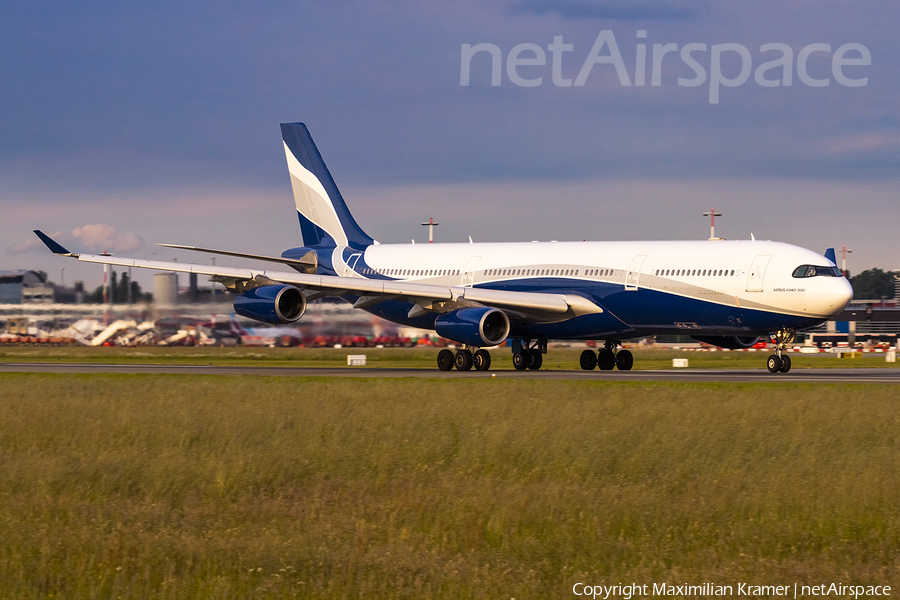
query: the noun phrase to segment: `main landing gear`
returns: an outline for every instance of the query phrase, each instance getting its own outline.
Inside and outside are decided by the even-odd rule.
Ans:
[[[442,371],[451,371],[454,367],[459,371],[468,371],[474,368],[479,371],[486,371],[490,369],[491,363],[491,356],[487,350],[463,345],[455,353],[448,349],[444,349],[439,352],[437,359],[438,368]],[[547,350],[547,343],[545,339],[535,341],[529,340],[514,340],[512,345],[513,351],[513,364],[516,370],[537,370],[541,368],[543,355]]]
[[[466,371],[470,370],[474,367],[477,371],[485,371],[489,369],[491,364],[491,357],[489,352],[484,349],[476,349],[464,346],[455,353],[448,349],[444,349],[439,352],[437,360],[438,368],[443,371],[448,371],[452,370],[454,366],[460,371]]]
[[[787,345],[793,341],[795,333],[793,330],[784,328],[771,335],[772,342],[775,344],[775,354],[769,356],[767,360],[767,369],[772,373],[786,373],[790,371],[791,367],[791,357],[783,354]]]
[[[512,345],[513,351],[513,365],[516,370],[539,370],[542,365],[542,357],[547,351],[547,341],[543,339],[533,341],[529,339],[514,340]]]
[[[614,368],[624,371],[631,370],[633,365],[633,356],[631,352],[627,350],[617,350],[619,343],[617,340],[606,340],[604,348],[600,350],[595,354],[594,350],[587,349],[583,351],[580,357],[580,365],[583,370],[593,370],[596,366],[601,370],[611,370]]]

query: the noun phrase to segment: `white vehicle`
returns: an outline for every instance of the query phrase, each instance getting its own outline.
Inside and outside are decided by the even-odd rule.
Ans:
[[[842,311],[852,297],[852,288],[835,264],[832,248],[824,256],[790,244],[759,241],[679,241],[379,244],[355,222],[304,123],[281,124],[284,145],[304,246],[287,250],[278,257],[176,245],[166,246],[280,263],[293,270],[275,271],[143,260],[73,253],[39,231],[34,231],[54,253],[87,262],[209,275],[237,294],[234,311],[246,317],[273,324],[295,322],[303,316],[308,301],[325,296],[340,296],[359,308],[399,324],[429,329],[460,344],[456,353],[442,349],[437,362],[441,370],[489,369],[491,356],[485,349],[510,340],[516,369],[539,369],[549,340],[606,340],[600,352],[585,350],[581,357],[582,369],[632,369],[632,353],[617,348],[623,339],[655,335],[681,334],[726,348],[749,348],[762,336],[773,338],[777,348],[766,364],[770,372],[788,372],[791,362],[782,352],[796,331],[816,327]]]

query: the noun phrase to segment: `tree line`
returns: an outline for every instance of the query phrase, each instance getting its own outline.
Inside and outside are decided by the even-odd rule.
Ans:
[[[877,268],[867,270],[863,271],[853,277],[849,277],[849,273],[847,274],[854,291],[854,299],[895,299],[896,283],[894,275]]]
[[[114,270],[110,273],[109,297],[107,302],[115,304],[122,304],[128,302],[128,291],[130,286],[131,292],[131,300],[133,303],[152,302],[152,293],[148,292],[143,292],[140,285],[137,281],[131,281],[127,273],[123,273],[120,278]],[[94,291],[86,295],[86,301],[89,303],[102,303],[104,287],[102,285],[97,287]]]

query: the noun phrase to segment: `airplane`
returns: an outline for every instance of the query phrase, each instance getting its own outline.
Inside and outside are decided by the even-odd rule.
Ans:
[[[491,356],[487,349],[510,342],[515,370],[540,370],[549,340],[603,340],[600,351],[586,349],[580,356],[581,369],[631,370],[634,359],[630,350],[620,348],[623,340],[658,335],[688,335],[696,340],[729,349],[751,348],[761,338],[771,339],[776,348],[765,364],[771,373],[788,373],[792,360],[784,353],[797,331],[817,327],[842,311],[852,298],[853,289],[836,264],[833,248],[824,255],[790,244],[767,241],[638,241],[485,243],[381,244],[363,231],[350,212],[304,123],[285,123],[280,128],[304,246],[286,250],[278,257],[171,244],[161,246],[276,263],[292,269],[279,271],[155,261],[71,252],[39,230],[34,231],[53,253],[85,262],[207,275],[235,294],[235,313],[268,324],[288,324],[301,319],[309,302],[327,296],[338,296],[359,308],[395,323],[430,330],[458,344],[456,352],[443,348],[436,357],[439,370],[490,370]]]

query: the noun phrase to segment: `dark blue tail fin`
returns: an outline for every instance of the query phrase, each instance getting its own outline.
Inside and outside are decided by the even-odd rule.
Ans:
[[[304,245],[309,247],[343,245],[362,249],[374,243],[373,239],[361,229],[349,211],[306,126],[302,123],[281,124],[283,140]]]

